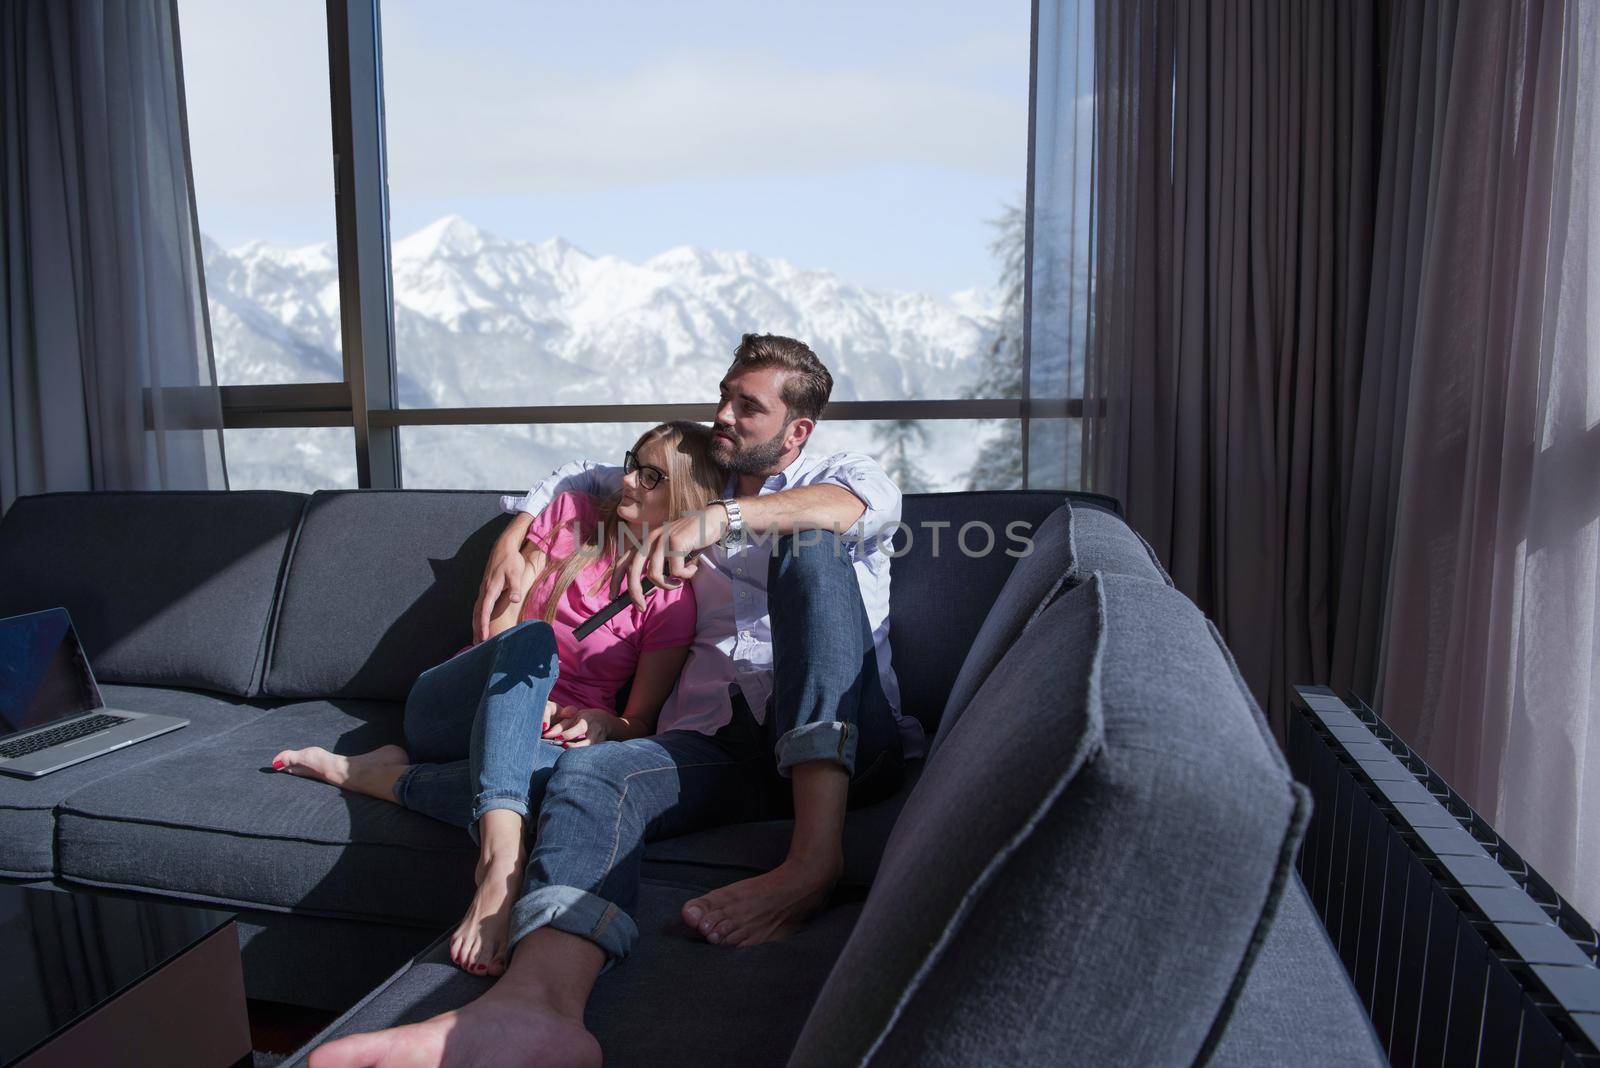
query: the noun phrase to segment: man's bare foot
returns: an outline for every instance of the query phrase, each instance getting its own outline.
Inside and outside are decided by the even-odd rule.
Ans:
[[[309,1057],[310,1068],[354,1068],[359,1065],[386,1068],[462,1065],[510,1068],[536,1064],[542,1068],[598,1068],[602,1062],[600,1045],[576,1017],[559,1011],[548,1003],[502,980],[479,999],[459,1009],[416,1024],[373,1033],[348,1036],[318,1048]]]
[[[511,911],[522,886],[526,856],[519,832],[515,846],[480,858],[476,875],[478,889],[466,914],[452,936],[450,947],[452,961],[470,974],[496,976],[504,973],[509,953],[508,946]]]
[[[791,858],[772,871],[731,884],[686,903],[682,911],[683,920],[709,942],[746,947],[779,939],[795,932],[810,915],[823,908],[843,869],[842,855],[810,863]]]
[[[318,747],[282,751],[273,758],[272,765],[274,769],[303,777],[316,779],[340,787],[349,787],[366,772],[384,767],[409,765],[410,757],[399,745],[386,745],[367,753],[346,757]]]

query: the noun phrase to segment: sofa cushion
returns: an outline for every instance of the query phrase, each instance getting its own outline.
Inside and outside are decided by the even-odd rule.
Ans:
[[[1235,1009],[1208,1064],[1214,1068],[1278,1065],[1379,1068],[1388,1064],[1366,1011],[1297,876],[1286,891]]]
[[[861,920],[818,999],[795,1052],[793,1064],[882,1063],[1193,1063],[1217,1027],[1260,921],[1272,906],[1280,856],[1291,845],[1300,796],[1266,746],[1199,612],[1178,592],[1142,579],[1095,573],[1048,607],[991,674],[929,762],[894,830]]]
[[[129,492],[58,493],[17,499],[0,525],[0,617],[59,606],[67,607],[99,681],[206,689],[242,696],[255,693],[263,660],[268,623],[290,537],[306,499],[302,494],[267,491],[229,492]]]
[[[399,706],[377,702],[343,701],[288,704],[168,759],[151,761],[115,778],[87,786],[64,799],[58,814],[58,857],[62,878],[91,885],[149,891],[242,907],[421,924],[444,924],[459,919],[471,897],[476,849],[466,832],[392,804],[270,770],[270,760],[280,749],[316,744],[349,755],[401,740]]]
[[[897,537],[897,556],[891,568],[891,659],[900,688],[902,712],[917,717],[931,738],[958,671],[989,610],[1025,548],[1023,543],[1065,499],[1065,494],[1045,491],[995,491],[909,495],[903,499],[902,521],[909,528]],[[988,540],[981,527],[968,531],[966,545],[976,556],[964,554],[958,539],[964,527],[974,523],[987,524],[994,536],[993,550],[982,552]]]
[[[645,883],[636,915],[641,935],[627,961],[600,976],[588,1005],[585,1024],[600,1041],[606,1064],[618,1068],[649,1068],[664,1064],[783,1065],[809,1007],[861,910],[855,902],[829,908],[789,939],[735,950],[709,945],[692,934],[679,920],[681,907],[696,891]],[[448,961],[448,938],[442,938],[323,1032],[285,1065],[301,1065],[311,1049],[341,1036],[416,1022],[462,1005],[487,991],[492,981],[467,975]]]
[[[792,835],[793,820],[783,819],[726,825],[652,843],[646,847],[644,872],[661,882],[710,888],[753,874],[772,870],[786,858]],[[838,885],[859,891],[872,885],[888,838],[923,766],[920,760],[909,764],[904,784],[895,795],[883,801],[853,809],[846,814],[842,837],[844,868]]]
[[[191,723],[180,729],[32,780],[0,775],[0,876],[18,879],[49,879],[56,874],[55,839],[56,807],[69,795],[94,783],[112,779],[153,761],[189,751],[220,734],[239,728],[262,714],[262,702],[182,690],[107,684],[100,688],[109,707],[186,717]]]
[[[941,715],[933,746],[937,749],[985,679],[1026,627],[1067,584],[1077,579],[1072,553],[1072,523],[1075,512],[1070,502],[1053,511],[1032,535],[1032,551],[1018,560],[988,612],[965,657]]]
[[[506,522],[496,493],[409,490],[318,492],[312,496],[292,553],[263,688],[268,693],[288,698],[357,698],[402,701],[419,673],[444,660],[471,640],[471,611],[491,546]]]
[[[1079,573],[1099,572],[1152,579],[1171,586],[1172,582],[1150,545],[1112,508],[1099,502],[1081,501],[1074,512],[1072,533],[1073,541],[1072,553]]]

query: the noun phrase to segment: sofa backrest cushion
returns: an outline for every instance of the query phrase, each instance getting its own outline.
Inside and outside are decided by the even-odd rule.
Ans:
[[[307,498],[301,494],[271,491],[57,493],[16,499],[0,526],[0,617],[60,606],[69,611],[98,681],[198,688],[247,697],[258,688],[270,615],[290,538]]]
[[[919,719],[931,738],[958,672],[991,607],[1025,549],[1024,539],[1032,539],[1043,521],[1064,502],[1065,494],[1043,491],[984,491],[976,492],[905,495],[902,506],[902,522],[908,527],[897,536],[896,557],[891,567],[890,658],[900,690],[902,711]],[[991,548],[982,525],[986,525],[995,538]],[[960,539],[965,528],[965,553]]]
[[[1045,608],[1050,599],[1078,579],[1073,561],[1071,532],[1075,509],[1070,502],[1059,506],[1031,536],[1031,551],[1016,562],[967,651],[940,718],[932,748],[939,747],[988,675],[1014,644],[1030,621]]]
[[[288,698],[343,697],[403,701],[416,677],[471,641],[471,612],[490,550],[506,519],[496,493],[416,490],[390,491],[321,491],[312,496],[292,553],[277,617],[263,689],[272,696]]]
[[[1150,545],[1118,514],[1107,506],[1087,501],[1079,501],[1075,509],[1072,536],[1075,565],[1080,575],[1096,572],[1146,578],[1171,586],[1172,582]]]
[[[1282,887],[1283,866],[1297,841],[1304,799],[1258,731],[1254,711],[1196,608],[1176,591],[1141,579],[1095,573],[1051,603],[990,675],[927,764],[892,833],[865,908],[816,1003],[793,1053],[791,1065],[942,1063],[1192,1063],[1214,1040]]]

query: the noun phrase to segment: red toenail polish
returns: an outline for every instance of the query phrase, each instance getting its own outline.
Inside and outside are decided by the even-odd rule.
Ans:
[[[275,770],[280,770],[285,767],[284,761],[279,760],[274,760],[272,765]]]

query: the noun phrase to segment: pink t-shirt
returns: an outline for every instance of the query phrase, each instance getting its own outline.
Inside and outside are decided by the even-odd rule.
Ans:
[[[613,710],[617,693],[634,674],[642,651],[691,645],[695,630],[697,608],[691,586],[687,582],[675,589],[658,588],[649,594],[643,612],[630,604],[582,641],[574,640],[573,630],[610,602],[609,589],[603,584],[595,594],[588,591],[609,570],[607,561],[596,559],[579,572],[558,603],[552,626],[557,642],[560,674],[550,696],[557,704]],[[554,498],[533,522],[527,536],[555,561],[567,559],[582,543],[584,533],[595,528],[599,513],[594,499],[581,493],[564,493]],[[540,619],[556,574],[547,572],[525,599],[521,619]]]

